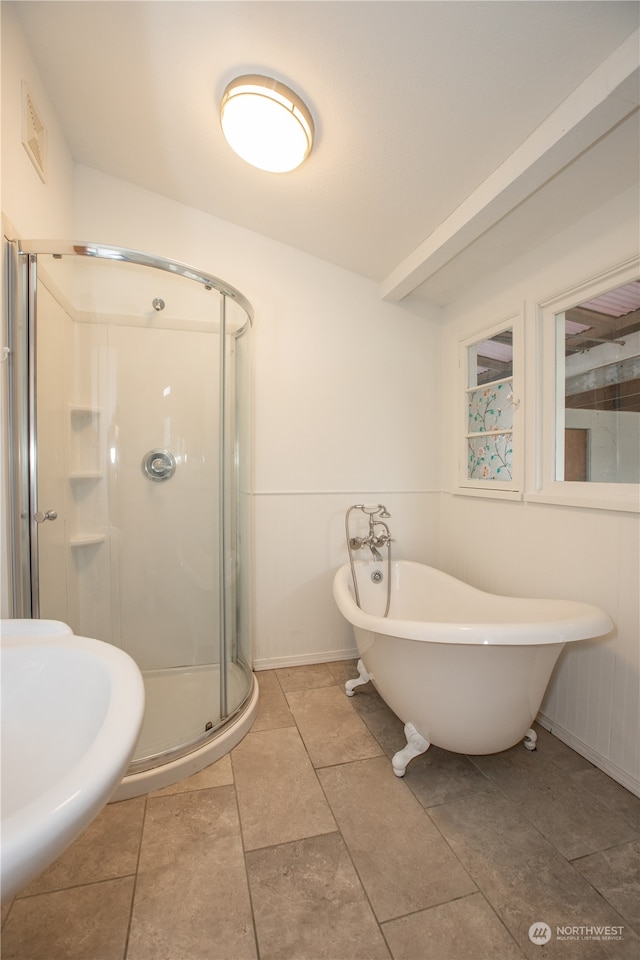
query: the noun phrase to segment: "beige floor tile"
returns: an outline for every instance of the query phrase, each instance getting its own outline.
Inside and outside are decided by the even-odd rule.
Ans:
[[[482,895],[476,893],[423,911],[385,923],[382,928],[392,953],[394,960],[485,960],[519,960],[525,956]]]
[[[276,675],[276,671],[271,671],[263,671],[258,674],[258,681],[260,690],[259,707],[258,714],[252,728],[252,732],[296,725],[289,708],[287,701]]]
[[[232,759],[245,849],[249,850],[333,831],[337,828],[296,727],[249,733],[233,752]]]
[[[640,830],[640,798],[633,794],[602,771],[589,765],[589,769],[572,773],[570,778],[577,787],[604,805],[610,812],[623,819],[636,830]]]
[[[335,681],[326,663],[318,663],[277,669],[275,673],[283,691],[287,693],[293,691],[334,685]]]
[[[571,773],[592,770],[593,765],[553,734],[542,727],[539,723],[535,722],[533,726],[538,736],[537,749],[545,758],[550,760],[567,773]]]
[[[396,778],[385,756],[319,770],[318,775],[378,920],[387,920],[474,892],[476,885],[453,854],[424,810],[402,781]]]
[[[496,791],[431,808],[429,814],[527,957],[540,958],[541,947],[531,942],[527,933],[532,923],[543,921],[555,931],[557,926],[618,925],[623,923],[622,918],[524,816],[520,808]],[[638,941],[632,931],[626,931],[626,942],[622,944],[599,941],[559,941],[555,938],[544,946],[549,956],[570,960],[622,959],[633,956]]]
[[[261,960],[356,960],[373,960],[390,957],[346,848],[338,833],[334,833],[247,853],[247,864]]]
[[[511,800],[519,806],[524,816],[534,824],[564,856],[571,860],[621,843],[638,839],[639,833],[623,819],[614,814],[590,794],[579,789],[572,777],[546,758],[543,751],[530,752],[518,746],[508,751],[490,756],[474,758],[475,765]]]
[[[506,798],[494,787],[491,791],[438,806],[429,810],[430,816],[446,838],[460,850],[467,865],[475,868],[477,864],[483,869],[487,861],[491,860],[497,868],[519,860],[525,861],[532,855],[556,855],[555,849],[527,820],[516,804]]]
[[[338,686],[296,691],[287,694],[287,699],[313,764],[315,768],[382,755],[382,750],[361,719],[351,706],[350,700]]]
[[[149,797],[168,796],[195,790],[206,789],[217,786],[233,784],[233,774],[230,756],[227,754],[219,760],[200,771],[176,783],[149,793]]]
[[[403,749],[406,744],[406,738],[404,734],[404,724],[382,699],[373,685],[369,683],[356,688],[354,696],[350,698],[350,704],[366,725],[369,730],[379,743],[384,753],[391,758],[398,750]]]
[[[133,876],[18,899],[14,902],[2,934],[2,960],[123,960],[124,956],[134,882]]]
[[[146,800],[144,796],[107,805],[74,843],[53,863],[21,892],[19,896],[26,896],[134,874],[136,870]]]
[[[490,791],[494,788],[490,782],[468,757],[450,752],[431,746],[425,753],[413,759],[408,766],[404,781],[425,808],[454,800],[480,792]]]
[[[574,861],[574,866],[606,899],[635,930],[640,935],[640,842],[634,842],[590,855]]]
[[[231,785],[149,800],[143,835],[137,884],[133,908],[127,960],[247,960],[256,956],[254,935],[234,789]]]
[[[336,684],[344,686],[347,681],[358,677],[357,663],[357,659],[351,659],[345,660],[329,662],[326,665]]]

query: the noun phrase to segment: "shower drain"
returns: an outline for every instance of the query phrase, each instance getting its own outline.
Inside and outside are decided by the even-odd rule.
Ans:
[[[376,570],[371,573],[371,580],[375,583],[379,583],[383,581],[384,577],[383,572]]]

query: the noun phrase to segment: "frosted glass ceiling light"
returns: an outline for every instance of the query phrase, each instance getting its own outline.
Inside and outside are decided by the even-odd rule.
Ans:
[[[270,172],[288,172],[299,166],[309,154],[313,143],[314,127],[310,112],[302,100],[285,85],[273,79],[256,75],[238,77],[228,85],[222,99],[220,109],[221,126],[225,137],[231,147],[242,159],[260,169]]]

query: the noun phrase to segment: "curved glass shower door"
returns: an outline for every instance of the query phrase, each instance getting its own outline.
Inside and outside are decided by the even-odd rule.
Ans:
[[[23,255],[30,301],[31,419],[30,469],[31,615],[66,621],[76,632],[118,645],[132,656],[144,674],[147,702],[144,723],[131,771],[145,770],[198,747],[241,708],[251,690],[248,563],[249,336],[251,323],[240,294],[184,266],[114,248],[79,248],[61,253]]]

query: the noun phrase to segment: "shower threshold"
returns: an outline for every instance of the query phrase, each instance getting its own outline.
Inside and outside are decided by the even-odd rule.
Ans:
[[[227,667],[228,703],[238,705],[236,714],[224,721],[220,718],[219,695],[219,665],[212,665],[143,671],[146,701],[142,728],[128,772],[112,797],[112,802],[138,796],[177,782],[199,771],[228,753],[247,733],[255,720],[258,704],[258,684],[254,674],[247,694],[243,697],[247,684],[247,668],[231,662]]]

